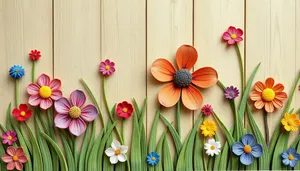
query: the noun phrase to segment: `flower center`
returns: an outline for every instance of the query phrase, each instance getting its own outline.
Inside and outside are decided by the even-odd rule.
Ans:
[[[39,91],[39,95],[43,98],[45,99],[50,97],[52,95],[52,91],[50,87],[46,86],[42,86]]]
[[[271,88],[267,88],[263,90],[262,95],[263,100],[267,101],[268,102],[274,100],[275,96],[275,94],[274,90],[271,89]]]
[[[19,72],[19,70],[17,69],[15,69],[15,72]]]
[[[122,110],[125,114],[128,110],[127,108],[123,108]]]
[[[18,156],[14,155],[13,158],[14,161],[18,161]]]
[[[21,111],[20,115],[23,116],[27,115],[26,114],[26,112],[25,111]]]
[[[215,150],[215,146],[211,146],[210,148],[211,150]]]
[[[120,150],[115,150],[115,155],[119,155],[121,153]]]
[[[288,158],[289,160],[293,160],[294,158],[294,156],[293,155],[289,155]]]
[[[74,119],[76,119],[80,117],[81,113],[81,109],[79,107],[75,106],[74,106],[70,108],[69,112],[69,116]]]
[[[244,148],[244,152],[246,153],[250,153],[252,150],[251,146],[247,145],[245,145]]]
[[[105,68],[106,70],[110,70],[110,66],[108,65],[106,65]]]
[[[12,140],[12,136],[8,136],[7,139],[11,141]]]
[[[237,38],[237,35],[235,34],[231,34],[231,38],[233,39]]]
[[[181,69],[177,71],[174,75],[174,81],[175,87],[179,88],[188,87],[192,81],[192,76],[190,72],[186,69]]]
[[[151,160],[154,161],[157,159],[154,157],[152,157]]]

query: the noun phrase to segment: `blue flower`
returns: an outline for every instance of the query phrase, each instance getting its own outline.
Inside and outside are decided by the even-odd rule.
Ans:
[[[15,79],[18,79],[24,76],[25,72],[22,66],[20,65],[15,65],[11,67],[9,71],[10,76]]]
[[[158,164],[160,160],[160,156],[155,152],[150,152],[147,156],[147,163],[150,165],[154,166]]]
[[[287,166],[289,165],[291,167],[295,167],[297,164],[298,160],[300,160],[300,154],[296,152],[296,149],[294,148],[289,148],[288,150],[281,153],[281,155],[283,159],[282,158],[282,163]]]
[[[235,155],[240,156],[240,162],[245,165],[249,165],[253,163],[254,159],[255,158],[253,157],[258,158],[263,154],[263,149],[261,145],[255,143],[255,137],[251,134],[246,134],[242,137],[242,141],[240,142],[235,142],[232,146],[232,151]]]

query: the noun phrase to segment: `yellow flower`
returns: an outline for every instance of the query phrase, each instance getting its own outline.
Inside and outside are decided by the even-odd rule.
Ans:
[[[202,130],[202,134],[206,137],[207,136],[211,137],[215,135],[215,131],[217,131],[217,127],[214,121],[205,120],[200,127],[200,130]]]
[[[281,121],[281,122],[284,127],[286,131],[296,131],[298,130],[298,126],[300,126],[300,120],[298,118],[297,114],[293,113],[294,114],[285,113],[284,117]]]

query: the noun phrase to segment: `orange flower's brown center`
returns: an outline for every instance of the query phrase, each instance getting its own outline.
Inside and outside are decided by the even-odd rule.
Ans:
[[[250,153],[252,150],[251,146],[247,145],[245,145],[244,148],[244,152],[246,153]]]
[[[192,76],[190,72],[186,69],[181,69],[177,71],[174,75],[174,83],[175,87],[180,88],[188,87],[191,84],[192,80]]]

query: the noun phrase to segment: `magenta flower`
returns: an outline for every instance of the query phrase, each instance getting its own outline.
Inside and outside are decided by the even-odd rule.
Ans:
[[[54,106],[58,114],[56,115],[54,120],[55,124],[56,127],[64,129],[69,128],[69,130],[73,135],[78,136],[85,132],[86,128],[86,123],[84,122],[90,122],[94,120],[97,116],[98,115],[98,111],[95,106],[90,104],[83,107],[83,106],[86,101],[86,97],[83,91],[77,90],[75,90],[70,94],[71,104],[67,98],[63,97],[58,100],[54,103]]]
[[[227,41],[228,46],[229,45],[232,45],[239,42],[243,40],[243,38],[241,36],[243,35],[243,31],[239,28],[236,28],[232,26],[230,26],[227,31],[223,33],[223,37],[222,35],[223,40]]]
[[[17,142],[17,139],[16,132],[9,130],[6,131],[6,132],[2,134],[2,143],[5,144],[12,145],[16,140]]]
[[[110,61],[111,60],[107,59],[105,61],[100,63],[99,70],[102,75],[107,76],[108,76],[115,72],[115,63]]]
[[[211,115],[213,111],[213,109],[211,105],[207,104],[203,106],[202,109],[202,113],[207,116]]]
[[[225,90],[225,95],[224,93],[225,97],[225,98],[233,100],[231,99],[234,99],[239,96],[239,91],[236,87],[230,86],[231,87],[227,87]]]

